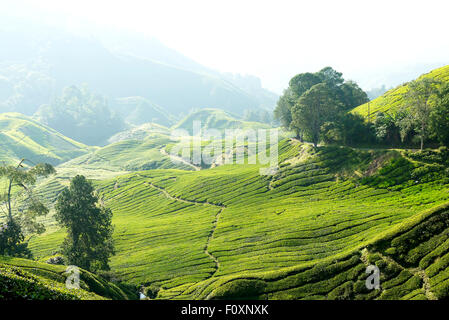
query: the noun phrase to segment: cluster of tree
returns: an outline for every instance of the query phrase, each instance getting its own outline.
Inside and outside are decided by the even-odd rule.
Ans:
[[[366,93],[353,82],[344,80],[341,73],[328,67],[316,73],[301,73],[291,79],[288,87],[278,101],[274,114],[284,127],[294,131],[298,139],[310,141],[316,146],[320,141],[345,145],[366,144],[375,144],[398,146],[412,146],[419,145],[422,150],[426,141],[449,146],[449,84],[440,82],[431,78],[425,78],[413,81],[408,84],[408,90],[404,97],[403,107],[394,112],[378,112],[373,123],[367,121],[361,116],[347,112],[351,109],[368,101]]]
[[[106,98],[90,92],[86,85],[80,87],[72,86],[64,88],[62,97],[57,98],[50,104],[41,106],[35,115],[38,120],[71,138],[89,145],[102,145],[114,134],[125,129],[125,124],[122,118],[116,114],[112,112],[108,106]]]
[[[383,144],[392,145],[407,145],[409,146],[418,144],[422,150],[426,141],[449,146],[449,84],[440,82],[431,78],[424,78],[422,79],[413,81],[408,84],[409,90],[405,95],[403,107],[394,113],[378,113],[373,125],[375,130],[375,134],[378,141]]]
[[[113,227],[111,222],[112,216],[112,211],[98,204],[98,198],[94,193],[94,189],[91,183],[83,176],[77,176],[72,179],[69,187],[64,189],[58,197],[56,205],[56,219],[61,226],[67,230],[67,236],[62,245],[62,253],[65,258],[66,263],[80,267],[90,271],[109,270],[109,259],[115,252],[112,239]],[[45,215],[50,211],[32,191],[38,178],[45,177],[55,173],[55,169],[50,164],[39,164],[29,168],[24,165],[25,159],[16,166],[4,165],[0,167],[0,180],[6,184],[5,192],[0,195],[0,200],[4,216],[0,225],[0,255],[17,256],[31,258],[31,253],[27,246],[26,236],[43,233],[45,229],[44,225],[38,222],[37,218]]]
[[[62,252],[68,264],[77,266],[90,271],[109,270],[109,259],[115,252],[112,237],[113,229],[112,222],[112,211],[98,204],[100,199],[94,194],[94,189],[91,183],[83,176],[78,175],[72,179],[69,187],[64,189],[58,197],[56,205],[56,219],[60,225],[67,229],[67,236],[64,241],[62,247]]]
[[[329,142],[348,144],[361,143],[372,136],[370,127],[365,123],[363,118],[357,115],[347,114],[350,109],[369,101],[366,94],[354,81],[345,81],[341,74],[330,67],[327,67],[316,73],[306,73],[298,74],[290,80],[288,87],[278,101],[274,114],[275,118],[287,129],[294,130],[298,139],[310,141],[316,146],[322,140]]]
[[[264,110],[245,109],[243,119],[246,121],[251,121],[265,123],[269,124],[272,122],[272,118],[270,113],[268,111]]]

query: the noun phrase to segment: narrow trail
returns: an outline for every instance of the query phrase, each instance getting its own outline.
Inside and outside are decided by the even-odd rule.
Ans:
[[[151,182],[145,182],[145,184],[159,191],[166,197],[169,199],[181,202],[198,205],[207,205],[217,207],[219,208],[219,211],[216,213],[212,228],[208,236],[204,249],[204,253],[213,261],[215,265],[215,269],[213,273],[211,273],[209,277],[204,280],[206,280],[213,277],[218,271],[220,267],[220,264],[217,258],[209,251],[210,243],[214,236],[215,231],[221,214],[226,207],[223,205],[219,205],[208,202],[201,202],[188,200],[177,197],[171,195],[163,188],[155,185]]]
[[[191,167],[196,171],[200,171],[201,169],[201,168],[187,161],[181,157],[172,155],[167,153],[166,149],[165,151],[165,146],[160,149],[159,148],[160,153],[171,158],[172,161],[175,161],[183,163]]]

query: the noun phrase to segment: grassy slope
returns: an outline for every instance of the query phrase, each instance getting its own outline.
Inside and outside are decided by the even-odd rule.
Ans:
[[[368,107],[370,111],[370,118],[374,119],[376,113],[381,112],[393,112],[398,110],[404,104],[403,99],[404,94],[408,91],[408,87],[407,82],[387,92],[383,95],[377,98],[370,102],[354,108],[352,112],[361,114],[366,117],[368,116]],[[446,67],[439,68],[432,71],[419,77],[418,79],[425,78],[434,78],[443,82],[449,82],[449,66],[444,66]]]
[[[173,117],[169,114],[160,106],[142,97],[136,96],[134,97],[118,98],[113,101],[111,108],[119,113],[128,122],[135,125],[138,125],[149,122],[156,122],[162,125],[166,126],[170,126],[175,121]]]
[[[63,164],[60,168],[67,168],[72,167],[78,169],[92,169],[94,170],[98,168],[109,169],[112,171],[129,171],[144,170],[160,168],[166,169],[171,168],[175,168],[191,170],[191,168],[181,163],[173,163],[169,156],[163,154],[161,151],[165,146],[171,142],[167,135],[154,133],[142,140],[125,140],[108,145],[93,152],[82,156]]]
[[[228,165],[197,172],[174,170],[152,170],[113,178],[98,185],[103,201],[114,211],[115,237],[118,254],[112,259],[111,268],[129,282],[138,285],[142,284],[160,287],[158,298],[221,298],[225,297],[288,298],[389,298],[388,293],[358,293],[361,279],[366,277],[360,249],[371,246],[385,234],[397,234],[405,218],[417,219],[420,213],[448,201],[448,179],[443,165],[410,158],[393,151],[364,151],[347,148],[323,147],[314,153],[309,146],[283,141],[280,146],[281,171],[273,177],[259,176],[259,165]],[[53,230],[44,236],[32,238],[30,245],[36,257],[45,258],[58,248],[64,236],[61,230]],[[434,254],[431,267],[442,271],[438,273],[428,273],[430,283],[438,283],[443,293],[449,282],[444,278],[449,261],[445,260],[445,246]],[[414,275],[407,278],[405,290],[391,295],[396,298],[415,292],[420,298],[418,280]],[[396,159],[371,177],[363,177],[391,158]],[[384,285],[397,286],[395,278],[388,273],[383,275]],[[387,253],[388,247],[366,254],[371,259],[376,259],[375,252]],[[433,229],[431,236],[439,236],[440,243],[446,241],[445,234],[439,235]],[[435,249],[429,247],[422,252],[426,254]],[[413,266],[406,266],[413,275]],[[408,280],[414,283],[408,287]]]
[[[0,142],[1,148],[0,161],[11,162],[15,162],[19,159],[25,158],[35,163],[42,162],[48,162],[55,165],[89,152],[89,147],[68,138],[50,128],[39,123],[24,115],[17,113],[4,113],[0,115]]]
[[[65,287],[65,283],[67,276],[65,266],[46,264],[24,259],[0,256],[0,297],[3,299],[37,299],[80,300],[127,299],[133,299],[137,298],[137,294],[126,289],[127,293],[117,285],[109,282],[85,270],[80,270],[81,290],[70,290]]]
[[[83,175],[88,179],[96,181],[108,179],[135,171],[147,169],[166,168],[174,168],[184,170],[193,170],[193,167],[178,161],[172,161],[169,156],[160,152],[170,141],[167,136],[158,134],[153,134],[142,141],[136,140],[130,140],[122,141],[103,147],[64,163],[56,167],[57,174],[38,181],[35,187],[35,192],[40,198],[45,199],[50,208],[50,214],[44,217],[38,218],[42,221],[45,222],[48,232],[52,232],[57,227],[53,217],[52,203],[55,203],[57,196],[63,189],[69,185],[70,179],[77,175]]]

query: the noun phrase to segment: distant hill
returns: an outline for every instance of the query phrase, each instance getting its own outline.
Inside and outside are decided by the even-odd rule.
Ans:
[[[403,98],[405,93],[408,92],[408,83],[405,83],[397,87],[386,92],[386,93],[370,102],[359,106],[353,109],[352,112],[360,114],[366,117],[370,114],[370,118],[374,119],[376,114],[379,112],[394,112],[400,109],[404,104]],[[422,75],[417,79],[428,78],[434,78],[443,82],[449,82],[449,65],[431,71],[431,72]]]
[[[168,135],[153,132],[140,139],[128,139],[118,141],[101,148],[95,149],[93,152],[83,155],[58,166],[58,172],[82,172],[87,176],[91,176],[93,171],[96,178],[106,178],[111,175],[122,174],[125,172],[134,171],[156,169],[174,169],[193,170],[192,166],[184,163],[180,163],[172,161],[169,155],[164,152],[165,146],[171,142]],[[95,174],[95,170],[106,171],[106,174]],[[70,174],[65,175],[70,177]]]
[[[205,108],[192,113],[176,124],[173,128],[176,129],[186,129],[191,135],[193,132],[193,125],[194,121],[200,121],[201,123],[202,129],[215,129],[219,130],[232,129],[244,129],[267,128],[271,127],[267,124],[256,122],[245,121],[238,118],[238,117],[219,109]]]
[[[66,137],[58,132],[24,115],[17,113],[4,113],[0,115],[0,146],[1,150],[0,157],[0,161],[4,161],[8,163],[15,162],[20,159],[25,158],[35,163],[42,162],[47,162],[55,165],[71,159],[89,152],[90,148],[83,144]]]
[[[108,143],[115,143],[120,141],[129,140],[144,140],[149,137],[154,135],[155,133],[160,134],[170,135],[170,129],[161,125],[154,123],[148,122],[130,129],[122,131],[116,134],[109,138]]]
[[[166,126],[170,126],[175,123],[176,119],[165,111],[162,107],[142,97],[128,97],[124,98],[118,98],[112,101],[110,108],[122,116],[125,121],[133,125],[140,125],[151,122]]]
[[[157,42],[139,38],[134,39],[126,36],[128,45],[117,45],[118,40],[112,41],[102,41],[95,38],[76,36],[62,30],[57,31],[39,25],[25,26],[14,29],[6,23],[0,35],[0,43],[9,43],[0,53],[0,112],[14,111],[32,115],[41,104],[49,103],[52,97],[60,94],[64,87],[87,83],[92,90],[113,99],[140,96],[161,107],[167,113],[180,118],[194,108],[210,106],[241,114],[247,109],[275,107],[277,96],[260,87],[260,81],[255,89],[253,81],[242,79],[234,81],[215,71],[207,69]],[[140,114],[132,115],[134,109],[123,116],[137,118]],[[244,85],[249,81],[252,85]]]

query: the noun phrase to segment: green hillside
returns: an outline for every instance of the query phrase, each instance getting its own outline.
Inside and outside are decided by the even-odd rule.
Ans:
[[[55,165],[66,161],[89,152],[90,148],[65,136],[46,126],[28,117],[18,113],[2,113],[0,116],[0,144],[1,148],[0,161],[4,161],[8,163],[15,162],[19,159],[25,158],[35,163],[43,162],[47,162]]]
[[[359,106],[353,109],[352,112],[360,114],[366,117],[370,114],[370,118],[374,119],[376,114],[379,112],[394,112],[404,105],[403,99],[404,95],[408,90],[408,85],[409,84],[405,83],[387,92],[383,95],[379,97],[368,103]],[[449,82],[449,65],[434,70],[421,76],[417,79],[428,78],[434,78],[443,82]]]
[[[129,123],[135,125],[139,125],[150,122],[155,122],[161,125],[167,126],[171,126],[175,120],[172,116],[165,112],[163,108],[142,97],[129,97],[125,98],[117,98],[113,103],[111,109],[117,112]]]
[[[67,162],[60,166],[60,168],[72,168],[76,170],[90,169],[94,170],[99,168],[103,169],[107,169],[111,171],[131,171],[155,169],[160,168],[164,169],[173,168],[192,170],[191,166],[181,163],[174,163],[170,158],[170,156],[164,153],[164,147],[171,142],[168,136],[156,133],[148,136],[142,140],[126,140],[117,142],[98,149],[90,153]]]
[[[195,112],[187,116],[173,127],[175,129],[186,129],[191,135],[193,130],[193,121],[200,121],[202,129],[215,129],[219,130],[232,129],[249,129],[270,128],[269,125],[257,122],[253,122],[241,120],[234,116],[224,111],[219,109],[206,108]]]
[[[109,138],[108,141],[109,143],[113,143],[126,140],[143,140],[155,134],[161,134],[170,135],[170,130],[166,127],[159,124],[155,123],[148,122],[143,124],[124,131],[118,133]]]
[[[48,299],[55,300],[96,300],[113,299],[120,300],[137,299],[137,290],[133,290],[129,288],[122,288],[118,285],[107,281],[85,270],[80,270],[80,285],[81,289],[67,289],[65,283],[67,278],[66,267],[61,265],[54,265],[23,259],[0,256],[0,299],[5,300],[44,300]]]
[[[320,147],[315,150],[308,145],[284,139],[279,146],[281,169],[273,176],[259,176],[259,165],[226,165],[202,171],[152,170],[128,174],[97,183],[102,202],[113,210],[117,253],[111,260],[111,269],[131,284],[151,287],[160,299],[265,298],[276,299],[356,299],[447,298],[449,285],[448,232],[447,206],[437,207],[449,201],[448,155],[446,150],[414,153],[397,150],[361,150],[343,147]],[[46,234],[30,239],[30,248],[38,259],[46,259],[59,249],[65,232],[51,227]],[[379,264],[382,290],[366,292],[364,288],[365,270],[367,262]]]

